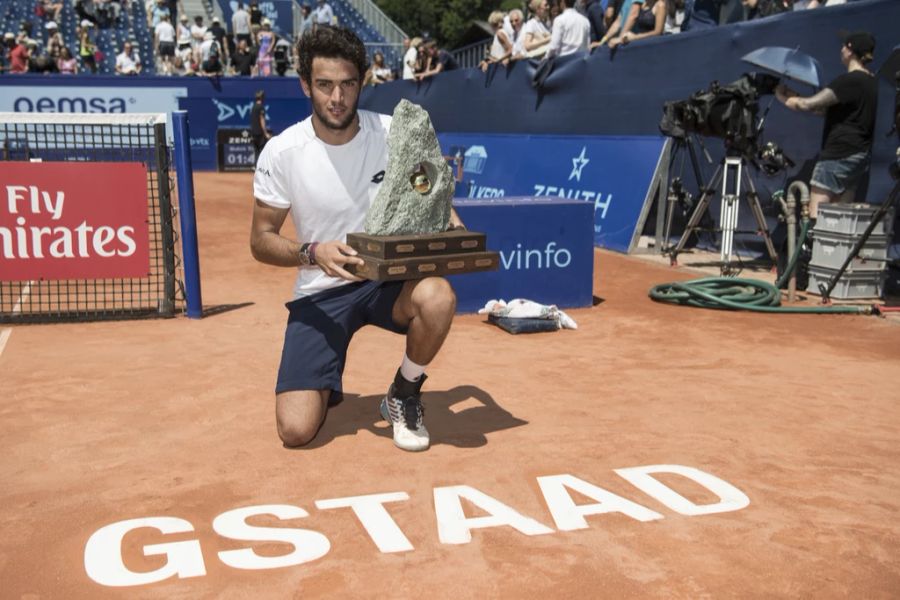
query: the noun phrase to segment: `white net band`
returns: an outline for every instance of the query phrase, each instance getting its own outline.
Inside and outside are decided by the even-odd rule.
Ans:
[[[0,123],[19,124],[36,124],[107,125],[118,125],[122,126],[135,125],[151,126],[160,123],[166,123],[168,116],[164,113],[127,113],[113,114],[81,113],[38,113],[16,112],[0,112]]]

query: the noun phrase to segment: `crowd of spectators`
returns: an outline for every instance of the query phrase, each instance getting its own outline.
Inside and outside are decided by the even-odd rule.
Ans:
[[[493,64],[506,64],[515,60],[548,56],[560,56],[604,46],[614,49],[647,38],[706,28],[739,21],[763,18],[790,11],[811,9],[843,4],[849,0],[531,0],[526,7],[527,15],[517,8],[508,12],[495,11],[489,15],[487,22],[494,35],[480,68],[486,70]],[[403,64],[403,79],[426,77],[428,69],[423,69],[416,44],[419,38],[414,38],[409,44]]]
[[[531,0],[522,10],[494,11],[487,18],[494,35],[482,64],[482,69],[520,59],[559,56],[604,46],[615,49],[640,40],[743,20],[764,18],[784,12],[838,5],[851,0]],[[257,0],[237,2],[227,30],[217,17],[207,25],[203,15],[187,16],[179,0],[147,0],[145,8],[157,64],[143,64],[134,40],[125,41],[116,51],[115,73],[124,76],[144,73],[217,76],[225,75],[256,76],[284,75],[296,63],[295,46],[272,30],[272,23],[264,16]],[[36,0],[34,11],[43,25],[43,31],[33,31],[33,20],[22,22],[21,31],[4,33],[0,71],[75,74],[81,72],[98,72],[98,63],[106,58],[97,45],[97,31],[114,25],[141,0],[75,0],[68,10],[61,0]],[[364,81],[373,86],[396,78],[420,80],[459,67],[453,56],[425,34],[404,41],[402,64],[396,71],[386,64],[384,54],[376,51]],[[317,27],[337,25],[337,19],[327,0],[315,0],[315,4],[301,3],[300,35]],[[64,10],[75,11],[78,20],[73,39],[65,40],[58,27]]]
[[[189,16],[184,10],[181,0],[147,0],[144,6],[155,59],[150,65],[143,62],[136,39],[125,40],[116,49],[114,72],[119,76],[143,74],[219,76],[224,75],[260,76],[284,75],[297,64],[291,42],[274,31],[270,20],[265,17],[258,1],[238,1],[230,21],[230,32],[216,16],[207,24],[204,15]],[[76,0],[69,9],[61,0],[36,0],[34,12],[45,29],[35,32],[32,19],[24,21],[18,32],[4,32],[0,63],[0,72],[23,73],[98,73],[98,65],[107,58],[97,44],[99,30],[123,24],[123,14],[137,14],[135,7],[146,0]],[[301,33],[319,26],[337,24],[333,10],[326,0],[311,0],[316,5],[304,4]],[[60,30],[61,18],[66,10],[73,11],[77,22],[72,39],[64,40]],[[390,74],[380,70],[375,76],[381,81],[387,80]]]

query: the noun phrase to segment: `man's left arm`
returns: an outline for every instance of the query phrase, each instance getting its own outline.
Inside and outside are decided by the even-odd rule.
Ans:
[[[831,106],[838,104],[839,101],[834,91],[827,87],[811,97],[802,97],[792,90],[780,84],[776,90],[776,96],[787,108],[803,112],[812,112],[818,114],[823,114]]]

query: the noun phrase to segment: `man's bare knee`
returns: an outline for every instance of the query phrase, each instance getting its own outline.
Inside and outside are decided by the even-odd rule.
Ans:
[[[278,434],[286,447],[299,447],[309,444],[315,437],[325,418],[327,407],[327,399],[330,393],[328,390],[309,390],[305,391],[289,392],[276,395],[276,422]]]
[[[294,423],[288,424],[284,424],[279,421],[277,426],[279,436],[285,446],[292,448],[301,447],[306,445],[313,441],[318,431],[320,423],[312,427],[311,424],[300,424]]]
[[[412,299],[416,308],[420,313],[429,312],[436,314],[454,314],[456,305],[456,296],[450,284],[445,278],[433,277],[421,281],[414,291]]]

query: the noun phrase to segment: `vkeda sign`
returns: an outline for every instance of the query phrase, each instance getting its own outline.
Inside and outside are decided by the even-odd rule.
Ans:
[[[443,544],[454,545],[470,543],[473,529],[512,528],[523,536],[536,536],[590,528],[588,516],[609,513],[620,513],[641,523],[665,518],[660,513],[573,475],[564,474],[536,478],[555,530],[547,525],[547,515],[538,520],[471,486],[461,485],[434,488],[432,497],[438,541]],[[204,556],[199,539],[184,540],[184,534],[195,531],[193,523],[175,516],[154,516],[121,521],[103,527],[90,536],[84,549],[84,564],[87,575],[101,585],[119,587],[145,585],[173,578],[192,578],[206,575]],[[218,560],[233,569],[250,570],[294,567],[325,557],[331,549],[331,541],[320,532],[292,526],[310,515],[304,508],[290,504],[268,504],[230,509],[211,520],[213,532],[225,538],[245,542],[279,542],[290,546],[290,551],[275,555],[258,553],[251,547],[218,552]],[[733,485],[715,476],[692,467],[677,465],[653,465],[615,470],[616,474],[662,505],[680,515],[695,516],[736,511],[749,506],[749,498]],[[372,549],[384,553],[405,553],[416,549],[389,512],[389,505],[412,500],[406,492],[397,491],[357,496],[315,500],[318,511],[351,510],[369,537]],[[159,542],[141,547],[143,555],[149,557],[165,556],[165,565],[148,571],[149,564],[125,564],[122,541],[133,532],[140,529],[159,532]],[[705,504],[696,504],[656,478],[660,473],[672,482],[672,475],[681,476],[690,487],[702,486],[719,500]],[[249,524],[248,520],[259,515],[295,523],[281,527],[265,527]],[[485,516],[466,516],[462,500],[477,507]],[[166,541],[165,536],[176,534],[181,541]],[[159,558],[147,562],[159,566]],[[578,504],[571,492],[578,493]]]
[[[44,163],[0,162],[0,279],[10,281],[52,279],[56,280],[131,277],[146,277],[149,272],[149,243],[146,169],[139,163]]]

